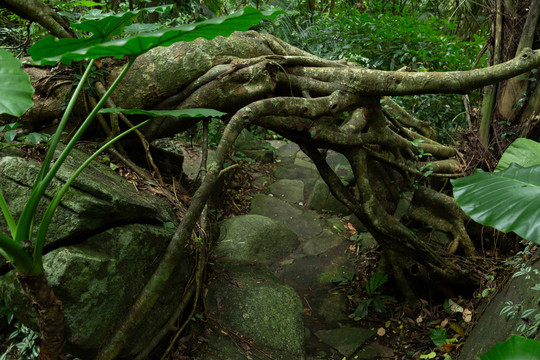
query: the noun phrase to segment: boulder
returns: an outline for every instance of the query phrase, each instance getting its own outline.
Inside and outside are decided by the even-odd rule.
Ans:
[[[62,301],[67,324],[67,338],[66,351],[84,360],[94,358],[96,352],[110,336],[120,320],[124,317],[162,257],[173,234],[170,223],[176,223],[176,217],[167,203],[147,193],[139,191],[131,184],[114,173],[110,168],[96,162],[89,166],[73,184],[55,214],[48,233],[44,261],[46,275],[57,297]],[[145,347],[154,334],[167,322],[181,298],[193,267],[191,256],[187,253],[170,281],[168,289],[138,331],[130,338],[123,354],[123,358],[131,358]],[[14,156],[5,156],[4,152],[0,152],[0,185],[9,207],[17,218],[23,207],[34,179],[39,170],[39,163]],[[0,298],[15,314],[18,320],[35,328],[35,316],[28,300],[21,291],[14,273],[4,262],[0,267]],[[49,199],[75,169],[88,156],[75,150],[53,181],[38,212],[38,220],[48,203]],[[0,231],[8,233],[4,223],[0,221]]]
[[[532,318],[537,313],[540,305],[538,301],[538,292],[530,289],[539,283],[540,259],[540,252],[536,250],[536,253],[527,265],[530,269],[529,276],[523,275],[512,278],[496,295],[488,304],[481,315],[479,320],[471,332],[466,341],[460,356],[458,360],[476,360],[477,356],[486,352],[499,342],[507,340],[514,334],[521,334],[516,328],[524,322],[519,314],[512,319],[508,319],[506,315],[501,315],[500,313],[506,302],[510,301],[514,304],[519,305],[523,311],[530,309],[537,310],[532,314]],[[536,340],[540,340],[540,331],[536,335]]]
[[[347,215],[351,214],[351,210],[347,208],[344,204],[339,201],[332,195],[328,186],[322,179],[316,181],[313,189],[310,194],[309,198],[307,202],[307,207],[314,210],[321,211],[329,211],[334,213],[343,215]]]
[[[204,354],[198,360],[244,360],[248,358],[268,357],[273,359],[294,360],[304,360],[304,325],[303,308],[300,298],[292,288],[281,284],[266,266],[247,262],[229,261],[220,263],[217,268],[218,278],[209,287],[206,302],[211,315],[216,321],[211,321],[207,336],[208,346]]]

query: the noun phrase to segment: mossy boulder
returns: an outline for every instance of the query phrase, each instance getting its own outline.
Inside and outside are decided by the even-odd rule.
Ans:
[[[243,360],[252,356],[256,358],[263,355],[270,355],[272,359],[297,360],[304,359],[304,325],[303,308],[300,298],[291,287],[281,284],[266,266],[247,262],[220,262],[217,270],[218,274],[223,273],[209,287],[207,299],[207,304],[212,317],[218,321],[208,328],[208,347],[199,360]]]
[[[67,338],[66,351],[85,360],[94,358],[96,352],[110,336],[120,320],[124,317],[162,257],[174,232],[163,224],[169,222],[176,223],[175,215],[167,203],[147,193],[136,190],[134,186],[101,164],[95,163],[85,170],[68,192],[56,212],[50,227],[44,259],[44,264],[46,275],[57,297],[62,301],[67,325]],[[170,281],[168,290],[135,334],[130,338],[123,354],[123,358],[131,358],[145,347],[154,334],[166,323],[176,308],[193,267],[191,256],[187,253]],[[0,151],[0,186],[12,211],[18,218],[40,165],[16,156],[6,156]],[[9,265],[4,262],[0,267],[0,298],[15,314],[18,320],[35,328],[35,315],[28,300],[22,292]],[[46,198],[38,212],[38,218],[48,204],[49,199],[87,155],[76,150],[51,185]],[[2,222],[0,231],[8,233]]]

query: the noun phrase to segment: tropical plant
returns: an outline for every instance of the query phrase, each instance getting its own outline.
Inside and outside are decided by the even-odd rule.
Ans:
[[[370,308],[371,308],[380,314],[386,312],[385,301],[395,301],[395,299],[390,296],[382,295],[381,288],[388,280],[388,276],[382,272],[378,272],[369,278],[365,286],[367,299],[361,299],[357,300],[358,305],[353,313],[349,317],[357,321],[365,318],[368,314]]]
[[[45,277],[42,257],[46,234],[56,208],[72,182],[98,154],[123,136],[148,122],[148,120],[111,139],[82,164],[52,199],[41,219],[36,219],[36,212],[48,186],[75,145],[138,56],[157,46],[167,46],[179,41],[190,41],[200,37],[210,39],[220,35],[227,36],[236,30],[247,30],[263,18],[275,16],[272,12],[262,13],[252,8],[245,9],[228,17],[187,25],[147,34],[112,40],[114,36],[120,35],[124,27],[132,22],[141,11],[128,12],[96,20],[88,20],[72,26],[78,31],[92,33],[91,37],[56,39],[50,36],[39,41],[29,51],[34,60],[46,64],[61,62],[65,64],[91,59],[74,92],[54,135],[50,140],[48,150],[27,202],[19,218],[14,219],[3,196],[0,191],[0,207],[10,230],[10,234],[0,234],[0,254],[15,267],[21,285],[38,309],[40,333],[42,340],[40,356],[44,359],[56,359],[62,350],[64,325],[61,303],[55,297]],[[130,56],[128,63],[108,90],[88,116],[54,162],[53,157],[76,100],[91,71],[94,60],[104,56],[122,57]],[[0,51],[1,62],[0,75],[7,95],[0,100],[0,112],[18,116],[32,105],[31,98],[33,91],[27,75],[20,69],[22,63],[4,51]],[[150,117],[157,116],[218,117],[224,113],[208,109],[190,109],[174,111],[152,112],[139,110],[107,109],[106,111],[144,114]],[[38,225],[37,232],[33,231],[35,221]],[[163,10],[163,7],[149,10]]]
[[[488,173],[479,169],[473,174],[468,177],[452,180],[454,187],[454,196],[458,204],[466,214],[479,223],[493,227],[503,232],[513,232],[526,239],[540,245],[540,229],[537,224],[540,219],[540,144],[528,139],[519,138],[513,142],[503,155],[493,173]],[[538,353],[540,346],[540,341],[525,339],[514,336],[510,340],[498,344],[486,354],[479,356],[484,360],[523,358],[533,359]],[[511,302],[507,302],[500,313],[510,318],[515,316],[519,311],[522,317],[529,318],[535,313],[535,309],[522,309]],[[539,319],[537,315],[532,322],[518,330],[530,335],[536,332]],[[526,275],[531,272],[531,268],[524,266],[516,275]],[[532,287],[531,291],[540,290],[540,283]]]

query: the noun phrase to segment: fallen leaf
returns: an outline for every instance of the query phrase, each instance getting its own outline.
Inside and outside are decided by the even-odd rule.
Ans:
[[[452,351],[452,350],[455,346],[455,344],[451,343],[444,343],[443,346],[445,352],[448,353]]]
[[[461,336],[464,336],[465,332],[463,328],[457,323],[453,322],[450,322],[449,325],[450,328],[455,332]]]
[[[440,327],[442,328],[446,327],[447,323],[448,325],[449,320],[446,318],[440,323]]]
[[[465,309],[463,312],[463,320],[468,323],[469,322],[472,320],[472,313],[469,309]]]
[[[455,313],[456,312],[460,312],[462,313],[464,309],[459,305],[452,300],[450,298],[448,301],[449,306],[451,311]]]
[[[421,323],[423,320],[422,316],[421,315],[417,317],[416,321],[417,323]]]

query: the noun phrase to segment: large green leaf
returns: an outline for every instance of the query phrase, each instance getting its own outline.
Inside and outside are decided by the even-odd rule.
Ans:
[[[264,18],[273,18],[283,11],[279,10],[261,11],[251,7],[247,7],[242,10],[229,16],[181,26],[155,32],[124,38],[73,50],[70,46],[63,47],[61,41],[56,41],[58,48],[52,57],[41,51],[37,55],[42,59],[49,61],[61,61],[69,65],[72,61],[79,61],[90,58],[111,57],[120,58],[127,55],[137,56],[157,46],[168,46],[179,41],[191,41],[200,37],[211,39],[218,36],[228,36],[235,31],[244,31],[259,23]]]
[[[496,171],[504,170],[510,166],[510,164],[515,163],[523,167],[528,167],[536,165],[540,165],[540,144],[532,140],[522,138],[518,138],[507,149],[502,156],[495,170]]]
[[[174,110],[151,110],[133,109],[111,108],[105,108],[98,111],[101,113],[118,113],[118,112],[131,115],[145,115],[151,118],[156,117],[168,116],[173,117],[219,117],[225,115],[226,113],[211,109],[199,108],[184,109]]]
[[[15,116],[20,116],[29,108],[33,105],[32,98],[34,90],[30,83],[29,76],[21,68],[21,62],[10,53],[4,50],[0,49],[0,81],[2,92],[0,96],[0,114],[5,113]]]
[[[489,174],[479,169],[469,177],[452,180],[454,196],[458,204],[464,211],[468,215],[478,223],[494,227],[504,232],[512,231],[524,238],[534,242],[540,244],[540,166],[524,168],[513,163],[507,169]]]
[[[142,13],[147,12],[152,12],[156,10],[163,10],[173,5],[163,5],[165,6],[130,11],[108,16],[97,20],[87,20],[77,24],[70,25],[81,33],[86,32],[92,33],[91,37],[78,39],[68,38],[58,39],[52,36],[45,37],[29,48],[28,52],[32,57],[36,61],[44,59],[59,59],[62,54],[73,52],[99,44],[104,43],[111,40],[113,36],[120,35],[125,27],[131,24],[134,19]],[[57,60],[51,61],[56,62]]]
[[[540,360],[540,341],[532,339],[528,339],[515,335],[505,342],[500,342],[487,352],[478,356],[482,360]]]

